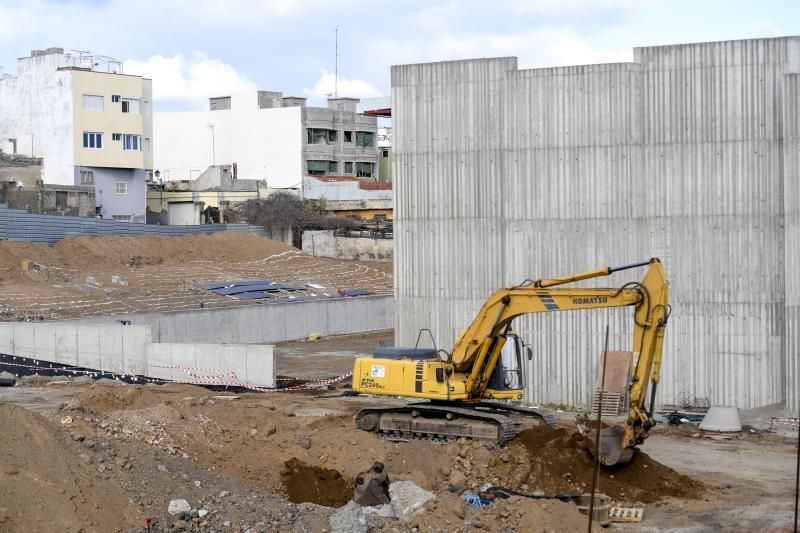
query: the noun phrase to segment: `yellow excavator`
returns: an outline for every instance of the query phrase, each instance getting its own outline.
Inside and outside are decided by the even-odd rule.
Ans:
[[[422,348],[378,348],[373,357],[359,357],[354,362],[353,388],[356,393],[407,397],[426,400],[404,406],[361,409],[356,416],[356,428],[400,439],[413,438],[444,440],[464,437],[506,443],[518,433],[522,417],[531,417],[554,427],[555,421],[547,411],[525,407],[508,401],[520,401],[523,395],[522,354],[532,357],[531,350],[512,329],[512,320],[524,314],[633,306],[634,327],[628,399],[628,414],[624,424],[603,429],[599,437],[599,450],[592,450],[604,465],[625,463],[631,460],[635,446],[642,443],[655,423],[653,416],[656,388],[659,378],[664,331],[670,314],[667,273],[658,258],[647,261],[618,267],[607,267],[579,274],[550,279],[527,280],[519,285],[498,290],[487,299],[471,324],[459,337],[451,351]],[[567,288],[559,286],[639,267],[648,267],[641,282],[628,283],[616,288]],[[652,383],[649,409],[646,404],[648,386]]]

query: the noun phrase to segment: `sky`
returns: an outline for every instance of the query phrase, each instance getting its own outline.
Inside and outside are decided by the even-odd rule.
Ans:
[[[520,68],[531,68],[632,60],[634,47],[692,42],[767,37],[800,34],[800,1],[682,0],[513,0],[474,1],[412,0],[389,2],[350,0],[85,0],[0,0],[0,64],[6,73],[16,73],[16,58],[29,55],[30,50],[57,47],[113,57],[124,61],[124,72],[153,78],[155,110],[174,111],[205,109],[208,97],[249,89],[280,90],[286,95],[309,97],[309,104],[322,104],[334,87],[335,30],[338,26],[339,56],[338,95],[364,98],[390,94],[390,65],[483,57],[517,56]]]

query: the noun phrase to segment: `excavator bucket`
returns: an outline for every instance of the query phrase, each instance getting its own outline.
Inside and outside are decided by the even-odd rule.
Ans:
[[[622,447],[622,441],[625,430],[621,425],[615,425],[600,430],[599,450],[594,449],[597,436],[597,429],[585,429],[583,434],[587,442],[589,451],[596,457],[599,458],[600,463],[606,466],[611,466],[626,463],[630,461],[635,450],[631,447]]]

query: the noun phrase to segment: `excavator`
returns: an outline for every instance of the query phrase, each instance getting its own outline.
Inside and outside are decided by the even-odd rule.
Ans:
[[[528,408],[516,403],[523,397],[522,355],[532,358],[532,351],[512,329],[512,320],[524,314],[632,306],[634,326],[626,419],[623,424],[601,429],[585,429],[585,435],[599,430],[599,447],[590,446],[590,451],[605,465],[625,464],[632,458],[635,447],[642,443],[655,423],[653,417],[656,389],[659,380],[663,339],[670,312],[667,275],[661,261],[654,258],[647,261],[616,267],[606,267],[583,273],[552,279],[526,280],[519,285],[499,289],[489,296],[468,328],[463,331],[450,351],[425,348],[378,348],[372,357],[360,357],[355,360],[352,387],[359,394],[397,396],[416,399],[404,406],[365,408],[356,413],[355,428],[397,438],[444,440],[462,438],[488,440],[502,445],[515,437],[526,417],[551,426],[556,424],[547,410]],[[643,281],[627,283],[617,288],[561,287],[566,284],[610,275],[616,272],[647,266]],[[650,390],[649,408],[647,404],[648,386]]]

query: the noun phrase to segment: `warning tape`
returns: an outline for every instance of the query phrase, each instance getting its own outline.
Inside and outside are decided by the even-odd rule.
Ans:
[[[800,427],[800,419],[796,418],[774,418],[772,422],[783,425],[789,425],[793,426]]]

